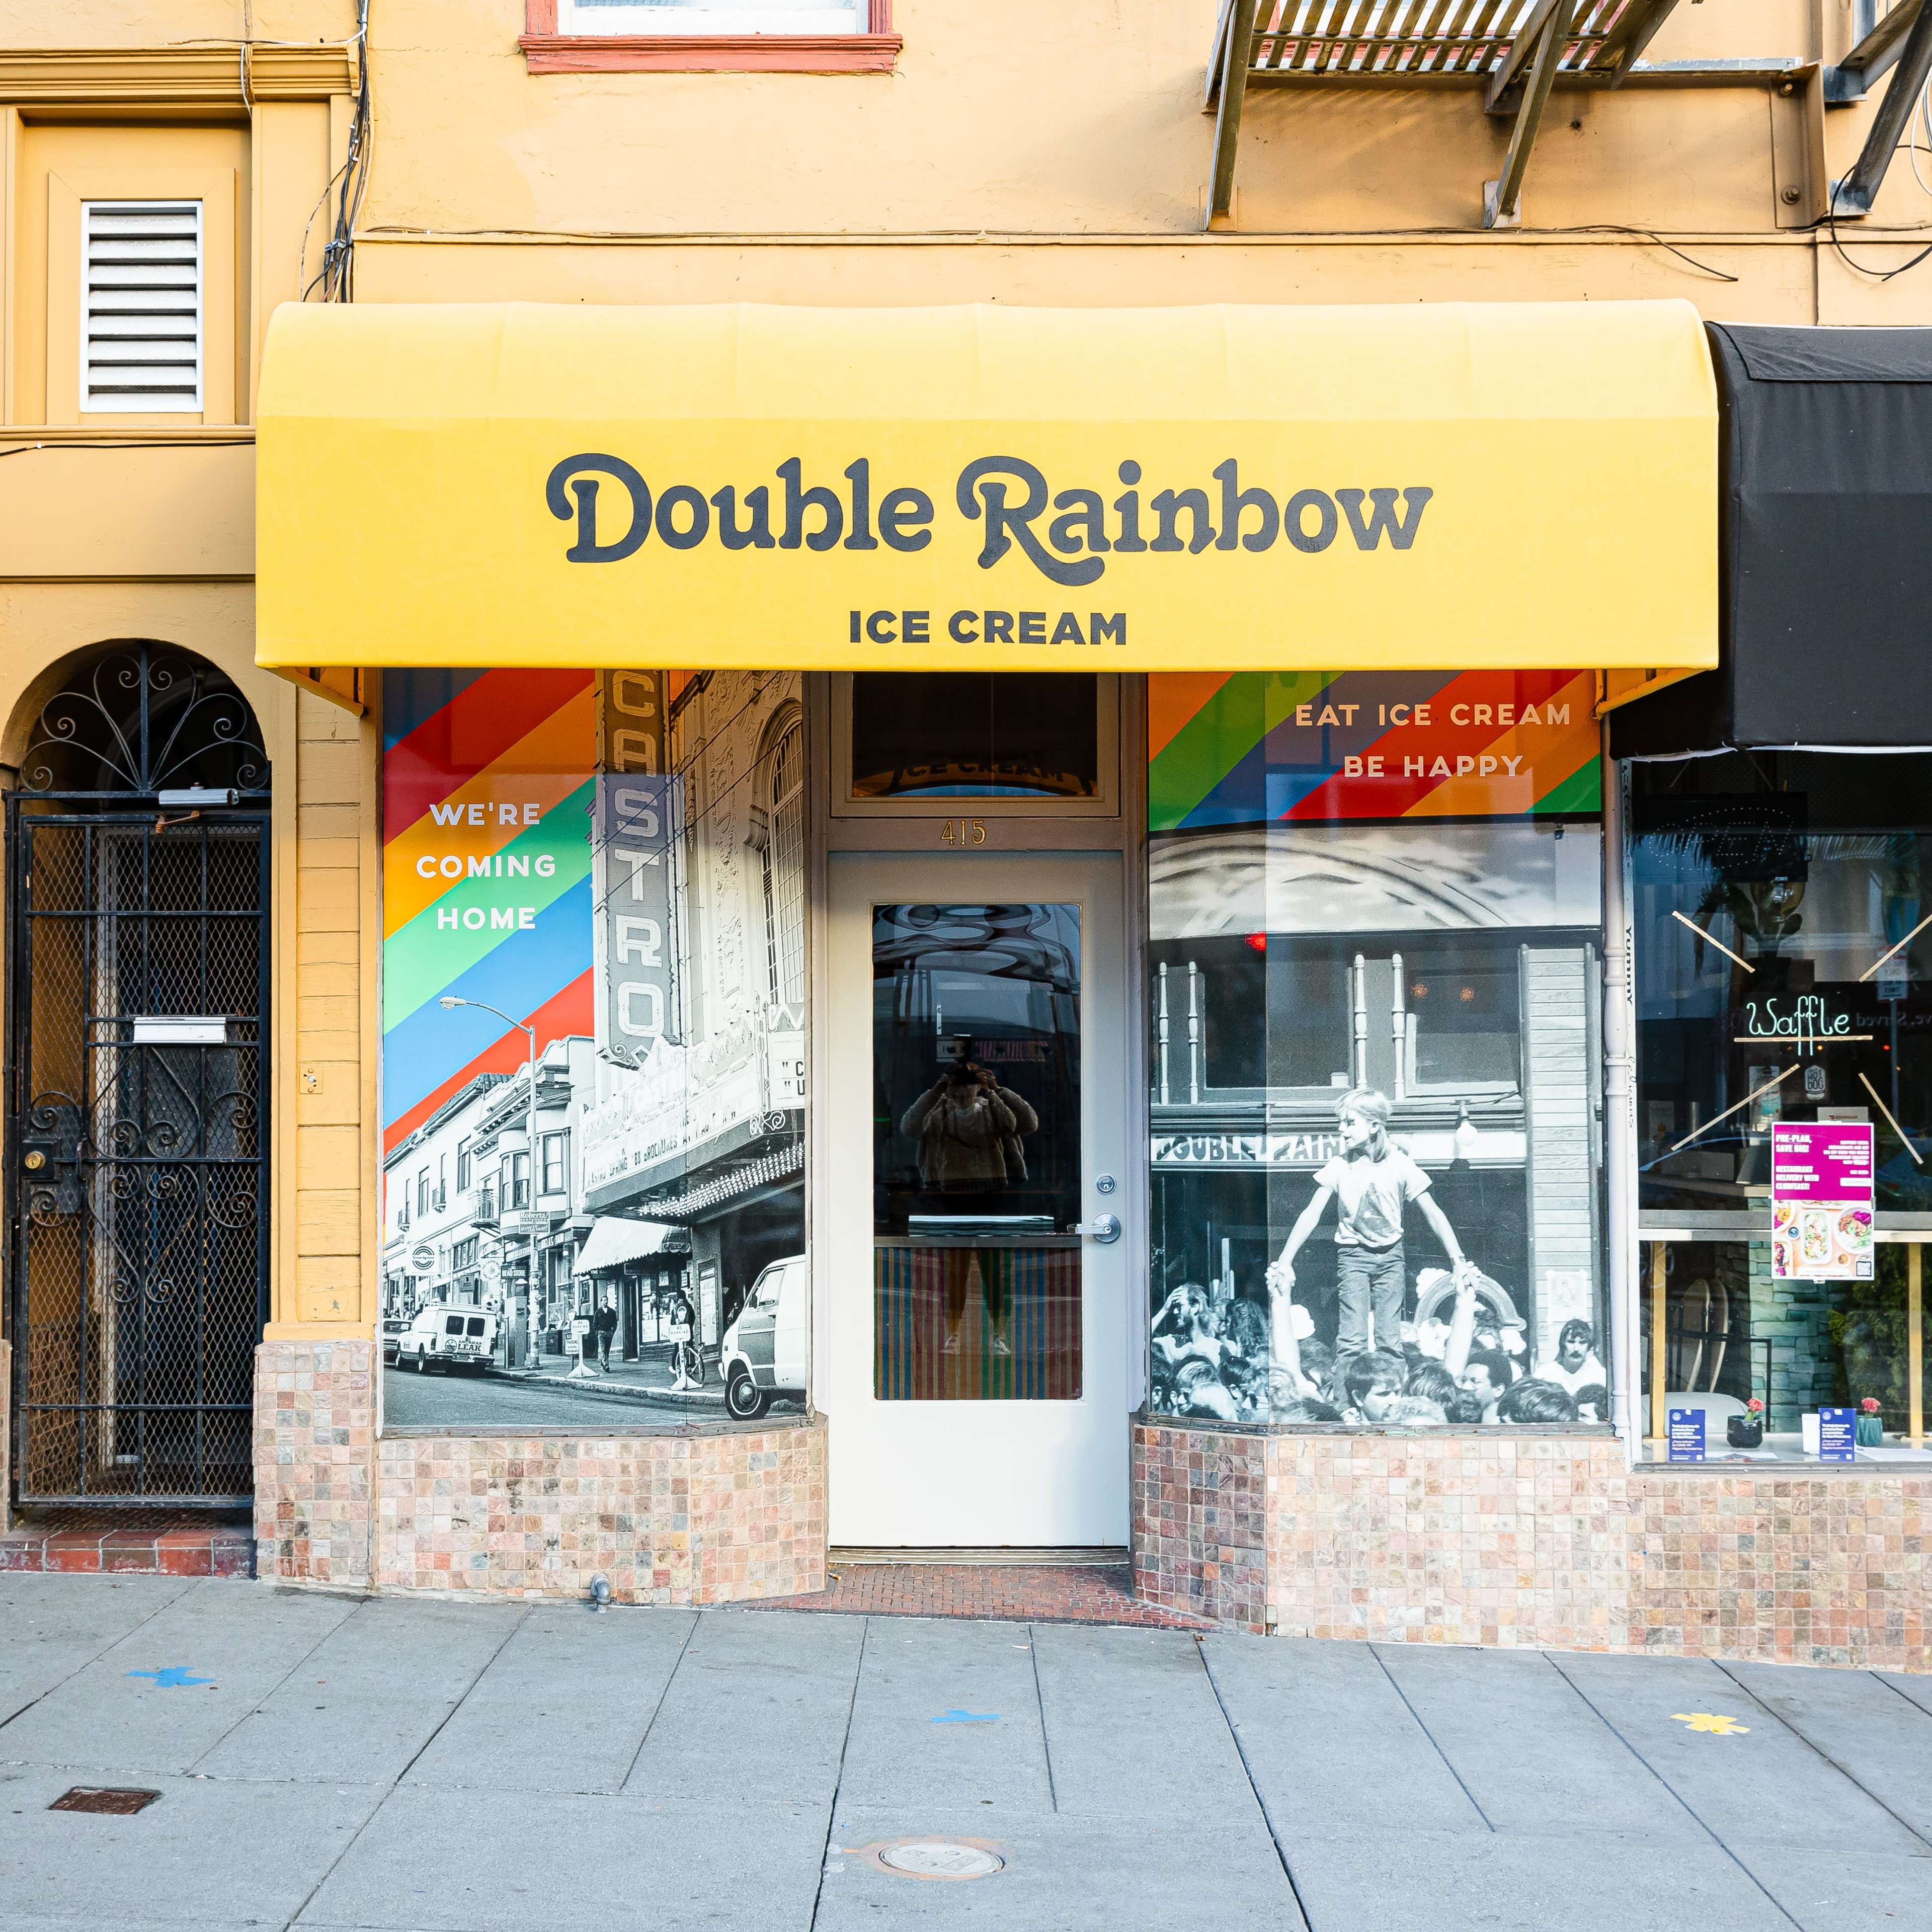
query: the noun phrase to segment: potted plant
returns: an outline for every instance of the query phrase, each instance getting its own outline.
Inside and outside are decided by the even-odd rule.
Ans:
[[[1726,1420],[1726,1439],[1730,1446],[1738,1448],[1756,1448],[1762,1444],[1765,1423],[1765,1404],[1760,1398],[1753,1396],[1746,1402],[1745,1412],[1730,1416]]]
[[[1877,1398],[1868,1396],[1861,1401],[1856,1426],[1856,1440],[1859,1445],[1878,1446],[1883,1442],[1883,1424],[1881,1402]]]

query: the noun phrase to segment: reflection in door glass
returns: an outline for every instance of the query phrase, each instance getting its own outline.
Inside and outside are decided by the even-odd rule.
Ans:
[[[876,1398],[881,1400],[1077,1400],[1081,1392],[1080,1112],[1079,908],[1070,904],[904,904],[874,906],[873,1048]]]

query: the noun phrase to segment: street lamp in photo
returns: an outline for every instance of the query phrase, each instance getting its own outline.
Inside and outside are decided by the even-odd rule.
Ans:
[[[508,1026],[524,1031],[528,1042],[526,1131],[530,1174],[529,1213],[534,1216],[538,1186],[538,1147],[536,1126],[536,1034],[533,1024],[518,1020],[487,1003],[452,994],[441,995],[439,1004],[446,1010],[470,1006],[492,1014]],[[527,1303],[526,1366],[537,1366],[538,1273],[538,1246],[533,1219],[526,1223],[530,1250],[526,1292]],[[514,1196],[514,1164],[512,1161],[511,1180]],[[506,1340],[506,1366],[509,1354],[507,1335]]]

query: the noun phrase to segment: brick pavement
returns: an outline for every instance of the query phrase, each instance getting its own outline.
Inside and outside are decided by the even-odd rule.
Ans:
[[[147,1574],[180,1577],[253,1576],[254,1537],[248,1520],[188,1510],[106,1508],[97,1510],[51,1510],[18,1516],[0,1540],[0,1572]]]
[[[908,1616],[1009,1618],[1019,1621],[1126,1625],[1184,1630],[1212,1630],[1211,1622],[1137,1600],[1132,1594],[1130,1567],[1024,1564],[842,1562],[835,1560],[828,1570],[829,1587],[820,1593],[763,1601],[742,1607]]]

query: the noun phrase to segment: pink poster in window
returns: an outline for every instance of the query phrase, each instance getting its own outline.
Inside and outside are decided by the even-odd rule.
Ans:
[[[1772,1193],[1774,1220],[1774,1277],[1779,1280],[1870,1280],[1874,1273],[1874,1130],[1868,1122],[1778,1123],[1772,1130]]]

